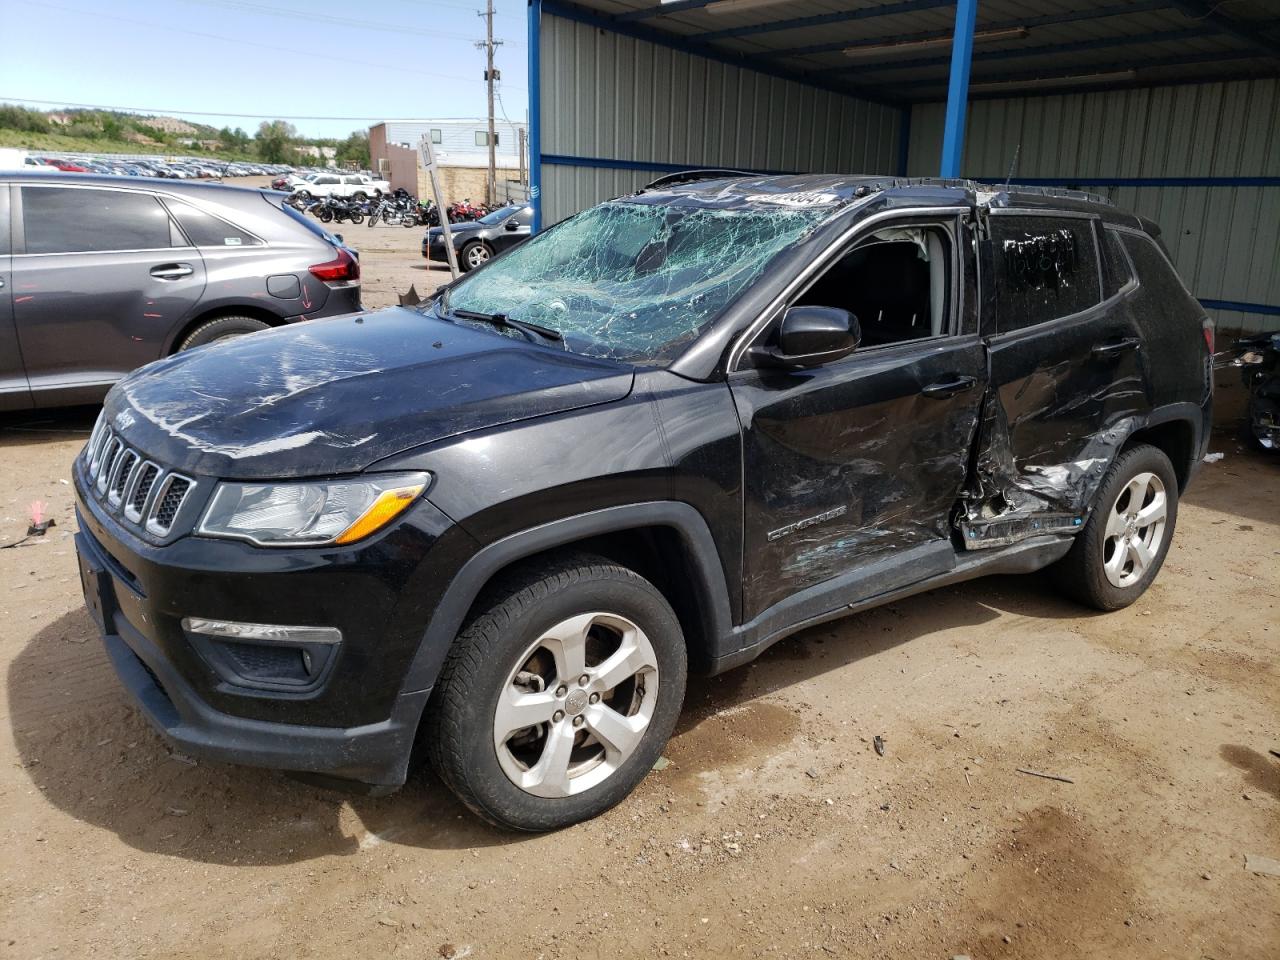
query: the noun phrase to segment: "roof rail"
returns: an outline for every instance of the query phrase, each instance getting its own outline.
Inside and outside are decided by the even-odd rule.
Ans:
[[[1000,192],[1078,200],[1114,206],[1114,202],[1107,196],[1089,191],[1067,187],[1025,184],[1021,184],[1016,181],[978,180],[959,178],[900,178],[895,179],[894,186],[929,185],[988,192]]]
[[[698,168],[672,173],[658,178],[640,188],[641,191],[682,183],[708,179],[717,179],[727,177],[751,176],[750,172],[739,170],[712,168]]]

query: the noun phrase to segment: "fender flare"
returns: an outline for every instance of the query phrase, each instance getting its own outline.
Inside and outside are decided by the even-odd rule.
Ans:
[[[711,643],[710,657],[715,658],[730,651],[721,648],[732,644],[733,628],[729,594],[717,547],[705,520],[692,505],[675,501],[659,501],[610,507],[558,520],[506,536],[480,549],[459,569],[435,608],[401,688],[401,696],[418,694],[431,689],[467,614],[480,592],[497,572],[512,563],[541,552],[591,537],[633,529],[658,526],[674,529],[682,539],[692,560],[704,626]]]

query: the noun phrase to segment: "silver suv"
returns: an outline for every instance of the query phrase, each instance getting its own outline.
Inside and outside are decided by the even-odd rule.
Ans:
[[[360,311],[359,260],[340,240],[282,203],[284,194],[218,184],[170,182],[159,184],[151,179],[54,173],[10,173],[0,177],[0,410],[98,402],[112,384],[137,367],[177,351],[295,321]]]

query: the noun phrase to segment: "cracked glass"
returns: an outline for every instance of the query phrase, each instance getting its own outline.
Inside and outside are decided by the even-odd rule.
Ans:
[[[467,322],[458,312],[496,314],[550,328],[562,334],[564,348],[581,354],[647,364],[668,363],[705,330],[735,298],[761,276],[772,259],[833,213],[830,204],[798,208],[724,208],[615,201],[594,207],[538,235],[449,289],[437,304],[440,314],[449,319]],[[520,332],[507,329],[498,332],[519,336]]]

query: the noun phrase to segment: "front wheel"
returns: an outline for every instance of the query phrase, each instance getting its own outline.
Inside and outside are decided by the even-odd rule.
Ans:
[[[624,799],[654,766],[673,730],[683,701],[687,671],[685,644],[679,621],[660,591],[636,573],[597,556],[578,555],[512,576],[489,592],[489,602],[463,629],[445,662],[426,722],[427,741],[436,772],[470,809],[496,826],[525,831],[553,830],[596,816]]]
[[[461,252],[462,265],[464,270],[472,270],[484,265],[492,257],[492,251],[487,244],[481,241],[472,241],[464,246]]]
[[[1105,611],[1121,609],[1136,601],[1149,587],[1165,560],[1175,529],[1178,505],[1178,482],[1169,458],[1158,447],[1142,444],[1127,449],[1116,459],[1102,480],[1089,521],[1079,533],[1068,554],[1053,567],[1053,575],[1062,590],[1081,603]]]

